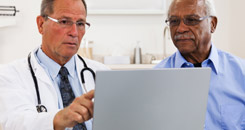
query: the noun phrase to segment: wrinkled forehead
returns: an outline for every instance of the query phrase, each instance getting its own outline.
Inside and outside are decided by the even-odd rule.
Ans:
[[[172,4],[170,6],[168,16],[180,16],[180,17],[182,16],[194,14],[201,16],[205,16],[206,15],[206,11],[205,2],[204,0],[173,0]]]
[[[84,5],[82,1],[80,0],[55,0],[54,5],[54,13],[69,13],[77,15],[81,15],[86,14],[86,10]]]

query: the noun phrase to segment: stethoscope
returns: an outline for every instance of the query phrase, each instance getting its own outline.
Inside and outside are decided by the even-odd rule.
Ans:
[[[37,104],[36,108],[38,112],[39,113],[43,112],[47,112],[47,108],[43,105],[42,106],[40,96],[39,89],[37,79],[34,73],[33,69],[31,65],[31,52],[28,56],[28,63],[30,70],[35,86],[36,92],[38,102],[38,106]],[[78,55],[79,59],[83,62],[84,67],[81,71],[80,74],[83,87],[85,91],[86,94],[87,92],[85,85],[84,71],[88,70],[86,71],[89,71],[92,75],[95,82],[95,72],[90,68],[89,68],[83,58]]]

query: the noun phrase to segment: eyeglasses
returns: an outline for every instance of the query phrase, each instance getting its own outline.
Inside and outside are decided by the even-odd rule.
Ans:
[[[88,30],[89,26],[90,28],[90,23],[85,22],[81,21],[73,22],[72,20],[64,19],[66,18],[60,19],[58,20],[48,16],[46,16],[47,18],[57,23],[63,28],[70,28],[73,24],[77,24],[76,25],[79,30]]]
[[[201,17],[194,15],[186,15],[188,16],[184,16],[183,21],[185,25],[190,26],[194,26],[198,24],[203,20],[207,19],[208,18],[212,16],[207,16]],[[169,19],[165,20],[165,23],[171,27],[178,26],[180,23],[182,19],[182,18],[175,16],[171,17]]]

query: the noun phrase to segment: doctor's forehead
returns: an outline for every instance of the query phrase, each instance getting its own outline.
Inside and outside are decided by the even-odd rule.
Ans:
[[[53,9],[54,13],[52,14],[68,13],[75,15],[86,15],[86,10],[84,5],[82,1],[83,0],[55,0],[53,6],[54,4]]]

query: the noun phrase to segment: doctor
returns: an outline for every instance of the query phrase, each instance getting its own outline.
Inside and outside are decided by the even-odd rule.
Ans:
[[[91,129],[91,119],[93,115],[93,104],[92,100],[94,96],[94,80],[91,71],[88,71],[88,67],[94,71],[108,68],[101,64],[91,60],[79,58],[76,53],[80,45],[81,40],[85,33],[86,29],[90,24],[86,21],[87,12],[85,0],[42,0],[41,11],[41,15],[36,19],[39,32],[42,36],[42,45],[30,53],[28,58],[21,59],[2,67],[0,71],[0,122],[4,130],[51,130],[53,129],[58,130],[71,129],[75,130],[80,129],[87,130]],[[85,81],[84,86],[81,81],[81,76]],[[85,68],[87,69],[80,74],[80,72]]]

